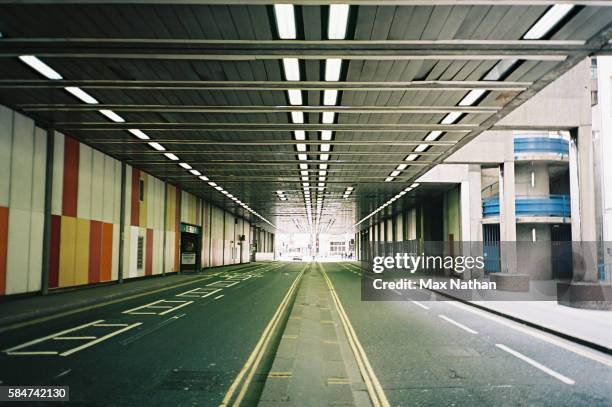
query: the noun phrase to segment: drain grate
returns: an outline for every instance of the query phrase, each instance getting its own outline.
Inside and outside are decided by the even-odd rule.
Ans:
[[[215,392],[218,388],[221,381],[221,374],[217,372],[188,370],[173,370],[161,381],[157,387],[157,389],[164,390],[187,390],[207,392]]]

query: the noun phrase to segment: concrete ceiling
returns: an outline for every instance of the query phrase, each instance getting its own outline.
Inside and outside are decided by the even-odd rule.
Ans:
[[[0,1],[0,102],[34,117],[42,126],[50,126],[130,164],[237,213],[244,213],[235,203],[125,130],[138,128],[245,203],[284,231],[307,225],[302,183],[293,130],[305,130],[310,184],[317,186],[320,162],[328,165],[323,193],[313,189],[312,200],[323,195],[323,208],[319,226],[330,225],[332,233],[346,230],[438,162],[486,129],[585,57],[609,46],[612,7],[602,7],[603,2],[580,2],[541,40],[522,40],[524,34],[557,2],[541,1],[351,1],[346,41],[327,40],[329,1],[301,1],[295,9],[296,40],[279,40],[272,5],[261,2],[245,5],[230,1],[131,1],[88,2]],[[16,57],[34,54],[62,75],[63,80],[45,80]],[[300,82],[286,82],[281,58],[300,58]],[[325,59],[342,58],[340,82],[325,82]],[[62,89],[66,86],[78,86],[100,102],[96,105],[83,104]],[[432,130],[442,132],[414,161],[404,161]],[[320,161],[321,130],[333,130],[329,161]],[[407,194],[395,204],[403,206],[441,190],[434,187]],[[340,89],[336,106],[322,106],[324,89]],[[302,106],[290,106],[286,89],[302,89]],[[98,109],[110,109],[124,117],[126,123],[114,123],[99,114]],[[457,106],[474,89],[486,90],[472,106]],[[495,80],[486,80],[488,74],[505,62],[511,67]],[[322,125],[321,114],[335,110],[335,123]],[[294,124],[290,118],[293,111],[304,111],[304,124]],[[390,182],[384,181],[401,163],[409,166]],[[442,123],[446,115],[456,112],[461,114],[453,123]],[[355,189],[348,198],[342,198],[347,186]],[[280,201],[277,190],[283,190],[288,200]]]

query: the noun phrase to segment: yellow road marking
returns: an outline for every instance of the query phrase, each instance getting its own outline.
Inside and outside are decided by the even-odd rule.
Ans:
[[[276,328],[288,304],[290,299],[304,274],[305,269],[309,266],[305,265],[293,282],[283,299],[276,310],[272,318],[265,328],[260,338],[245,364],[232,383],[221,403],[219,407],[224,407],[229,405],[241,383],[242,385],[238,394],[232,405],[239,406],[262,359],[268,344],[272,337],[272,333]]]
[[[365,382],[368,393],[372,402],[375,407],[391,407],[382,388],[371,366],[363,348],[360,343],[347,315],[343,307],[332,283],[326,273],[323,264],[317,263],[327,284],[344,328],[348,340],[355,357],[362,376]]]

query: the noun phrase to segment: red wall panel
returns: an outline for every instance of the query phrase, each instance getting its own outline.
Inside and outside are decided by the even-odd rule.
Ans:
[[[145,264],[145,275],[152,275],[153,260],[153,229],[146,229],[146,241]]]
[[[77,215],[78,176],[79,160],[79,142],[69,137],[65,137],[64,166],[63,178],[62,215],[76,217]]]

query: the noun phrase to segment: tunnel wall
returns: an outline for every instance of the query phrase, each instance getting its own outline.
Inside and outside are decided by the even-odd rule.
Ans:
[[[119,258],[123,260],[122,276],[126,279],[179,271],[180,222],[201,226],[202,257],[201,266],[207,267],[240,262],[240,249],[243,262],[249,262],[249,222],[230,214],[191,194],[126,164],[124,215],[124,238],[123,253],[119,253],[121,206],[121,162],[56,131],[54,136],[51,196],[49,276],[48,285],[50,289],[80,286],[119,280]],[[36,126],[34,120],[0,105],[0,224],[0,296],[40,291],[42,286],[44,213],[47,148],[47,131]],[[237,245],[239,234],[246,234],[246,242],[241,246]]]

